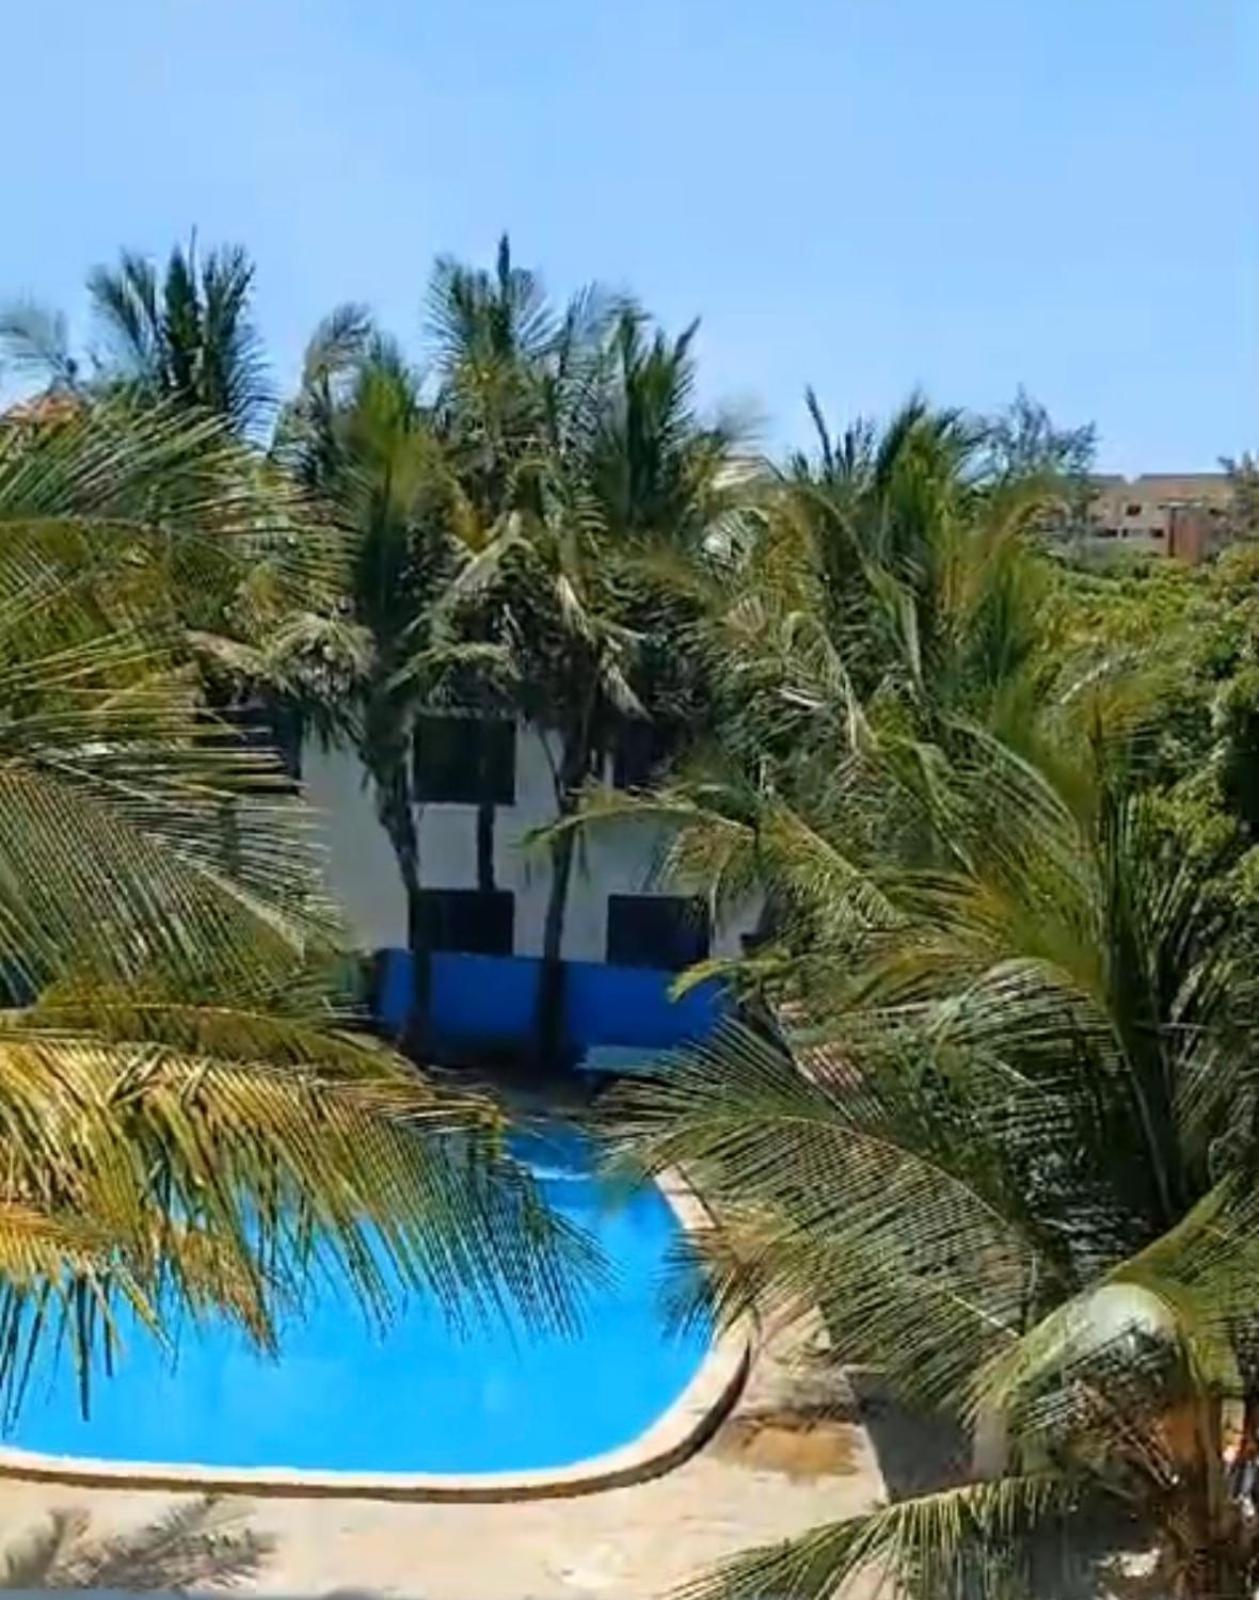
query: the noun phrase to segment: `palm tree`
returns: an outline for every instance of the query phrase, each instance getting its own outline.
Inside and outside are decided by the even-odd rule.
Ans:
[[[489,533],[450,589],[460,608],[474,600],[479,626],[511,650],[511,700],[517,714],[556,737],[553,767],[557,825],[545,834],[552,868],[545,916],[537,1039],[541,1054],[552,1059],[559,1049],[563,1000],[563,935],[577,836],[566,824],[627,722],[671,721],[675,731],[695,721],[702,698],[691,653],[676,646],[696,612],[676,574],[704,556],[704,542],[740,505],[730,467],[740,429],[731,418],[703,424],[695,411],[694,324],[672,342],[634,305],[590,288],[572,299],[561,315],[551,311],[535,276],[514,266],[504,238],[493,276],[442,262],[435,277],[430,306],[439,353],[438,417],[462,483]]]
[[[222,1308],[264,1344],[273,1341],[278,1311],[300,1293],[317,1238],[338,1256],[372,1312],[385,1317],[398,1277],[458,1305],[490,1307],[513,1295],[541,1314],[564,1314],[566,1243],[502,1148],[502,1119],[491,1105],[441,1090],[343,1023],[330,981],[340,930],[322,895],[301,812],[270,758],[221,739],[201,697],[185,592],[216,587],[222,603],[211,615],[252,615],[289,582],[308,581],[321,559],[318,527],[295,550],[288,506],[219,425],[113,402],[44,424],[0,423],[0,966],[7,999],[0,1025],[0,1312],[5,1330],[0,1376],[15,1404],[32,1343],[62,1336],[78,1347],[83,1384],[113,1341],[110,1307],[121,1299],[152,1325],[171,1302]],[[386,1265],[367,1245],[379,1236]]]
[[[437,702],[511,711],[553,736],[556,811],[567,818],[626,720],[664,714],[680,724],[693,717],[698,695],[689,657],[666,643],[671,625],[692,620],[694,606],[658,582],[647,556],[689,557],[734,500],[724,476],[734,439],[730,424],[702,425],[693,410],[692,329],[675,342],[646,335],[643,314],[590,289],[554,312],[534,274],[516,265],[504,238],[492,273],[439,261],[428,298],[433,384],[428,391],[391,343],[374,335],[356,307],[334,313],[311,344],[303,389],[281,428],[282,450],[296,455],[304,479],[338,498],[364,537],[351,610],[371,640],[372,669],[361,687],[355,742],[374,780],[381,817],[392,840],[410,905],[419,1010],[424,1000],[418,849],[409,759],[417,714]],[[546,843],[551,859],[538,1036],[547,1055],[558,1047],[563,926],[574,858],[574,836],[561,827]]]
[[[1151,684],[1060,656],[1047,576],[1021,528],[1035,525],[1035,499],[939,462],[954,429],[920,415],[903,428],[889,471],[885,439],[856,431],[771,507],[750,562],[760,585],[717,613],[715,638],[733,639],[727,681],[746,690],[722,753],[721,782],[701,773],[641,803],[678,828],[671,865],[717,897],[758,884],[768,896],[765,943],[746,965],[778,1013],[762,1032],[734,1028],[622,1098],[626,1144],[651,1171],[683,1163],[721,1219],[701,1246],[706,1294],[724,1316],[749,1305],[787,1319],[821,1309],[835,1363],[876,1365],[900,1396],[951,1415],[975,1437],[973,1477],[746,1555],[690,1585],[693,1597],[829,1596],[860,1573],[878,1572],[915,1594],[1009,1593],[1038,1579],[1061,1593],[1060,1556],[1114,1566],[1125,1553],[1152,1554],[1163,1591],[1188,1597],[1251,1595],[1259,1578],[1255,1484],[1259,1471],[1259,1299],[1255,1291],[1254,993],[1247,912],[1218,874],[1229,836],[1186,836],[1148,777]],[[791,722],[790,743],[774,741],[774,708]]]
[[[738,513],[684,562],[655,567],[696,608],[684,630],[710,702],[701,740],[664,785],[645,795],[589,798],[580,827],[617,827],[625,815],[649,818],[673,831],[661,861],[661,877],[705,889],[715,917],[759,895],[763,904],[759,955],[730,974],[748,987],[771,975],[795,982],[823,927],[813,879],[819,855],[795,884],[800,840],[810,838],[829,852],[828,882],[858,895],[889,849],[922,853],[935,848],[922,812],[966,725],[1019,745],[1060,673],[1052,569],[1033,538],[1048,486],[984,470],[985,430],[956,413],[934,411],[915,397],[881,430],[859,419],[835,439],[812,401],[820,446],[815,456],[798,455],[775,477],[737,481],[732,499]]]
[[[1022,759],[984,744],[970,772],[954,774],[934,823],[949,869],[895,867],[862,876],[863,901],[836,888],[832,855],[801,834],[795,889],[812,855],[822,917],[849,930],[844,964],[817,945],[801,1001],[813,1026],[806,1046],[732,1032],[629,1101],[635,1149],[654,1170],[684,1161],[724,1220],[707,1245],[711,1290],[725,1311],[755,1301],[787,1316],[819,1305],[837,1361],[878,1365],[900,1395],[946,1411],[977,1431],[979,1477],[748,1555],[693,1588],[700,1595],[827,1595],[859,1571],[879,1566],[916,1593],[962,1594],[978,1569],[990,1579],[1045,1559],[1048,1530],[1069,1554],[1102,1536],[1112,1550],[1153,1548],[1167,1592],[1188,1596],[1250,1595],[1259,1576],[1253,1496],[1259,1415],[1259,1303],[1254,1286],[1253,979],[1231,910],[1214,891],[1210,859],[1187,859],[1150,800],[1101,779],[1057,787]]]
[[[242,246],[224,246],[200,255],[194,238],[187,248],[175,245],[161,274],[146,256],[123,250],[116,268],[97,266],[88,276],[89,303],[103,343],[90,355],[91,378],[84,382],[83,362],[70,351],[65,318],[30,302],[17,302],[0,314],[0,342],[13,365],[42,379],[55,391],[126,391],[151,403],[159,401],[218,415],[241,437],[257,437],[271,417],[272,405],[261,341],[250,312],[255,268]]]
[[[501,651],[451,625],[434,627],[450,582],[478,545],[479,520],[449,459],[419,377],[393,342],[376,331],[361,308],[346,305],[326,319],[309,343],[299,395],[281,419],[276,452],[355,534],[352,557],[344,571],[341,612],[320,631],[319,652],[336,666],[304,699],[310,714],[328,738],[349,740],[372,780],[379,818],[392,844],[408,906],[409,940],[415,972],[412,1014],[404,1031],[412,1048],[422,1045],[427,988],[426,924],[422,908],[420,846],[412,758],[417,715],[435,701],[473,697],[501,664]]]

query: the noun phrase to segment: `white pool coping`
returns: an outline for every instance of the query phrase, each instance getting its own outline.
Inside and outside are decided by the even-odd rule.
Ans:
[[[644,1433],[625,1445],[564,1467],[516,1472],[465,1474],[380,1473],[131,1462],[49,1454],[0,1446],[0,1476],[88,1487],[239,1493],[256,1497],[330,1497],[395,1501],[489,1503],[576,1496],[629,1485],[665,1474],[686,1460],[708,1441],[738,1399],[750,1370],[754,1328],[746,1318],[729,1329],[719,1330],[687,1388]],[[681,1173],[673,1170],[661,1175],[658,1186],[683,1227],[694,1232],[709,1220],[703,1202]]]

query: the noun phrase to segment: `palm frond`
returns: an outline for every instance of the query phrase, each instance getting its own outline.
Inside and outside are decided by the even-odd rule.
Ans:
[[[74,389],[78,376],[78,365],[70,351],[68,328],[64,315],[31,300],[19,300],[0,308],[0,353],[19,374],[40,378],[56,387]]]
[[[909,1499],[848,1520],[818,1528],[798,1538],[748,1552],[680,1587],[682,1600],[759,1600],[767,1594],[791,1595],[798,1600],[826,1600],[863,1575],[938,1597],[984,1592],[996,1565],[1010,1563],[1017,1547],[1036,1527],[1071,1516],[1078,1504],[1078,1488],[1070,1478],[1049,1474],[1005,1478],[991,1483],[971,1484]]]

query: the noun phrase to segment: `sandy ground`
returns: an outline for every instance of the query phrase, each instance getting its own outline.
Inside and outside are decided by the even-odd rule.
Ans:
[[[868,1435],[852,1407],[823,1416],[787,1351],[770,1349],[760,1354],[742,1400],[709,1446],[674,1472],[646,1484],[573,1499],[502,1505],[402,1505],[359,1501],[278,1499],[232,1502],[241,1522],[275,1546],[240,1590],[271,1595],[327,1596],[339,1591],[457,1600],[639,1600],[663,1593],[688,1575],[750,1544],[772,1541],[860,1511],[884,1497],[884,1482]],[[10,1540],[55,1509],[80,1508],[90,1515],[92,1534],[105,1534],[156,1518],[178,1498],[163,1492],[69,1489],[10,1480],[0,1483],[4,1536]],[[166,1588],[160,1561],[145,1586]]]

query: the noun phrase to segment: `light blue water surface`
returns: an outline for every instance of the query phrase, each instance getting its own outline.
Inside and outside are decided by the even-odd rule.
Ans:
[[[41,1356],[7,1442],[34,1451],[136,1462],[383,1472],[477,1473],[564,1466],[627,1443],[646,1429],[686,1387],[705,1353],[710,1334],[699,1326],[680,1333],[665,1326],[660,1296],[680,1228],[656,1188],[612,1191],[595,1175],[590,1147],[576,1135],[549,1133],[521,1145],[550,1204],[596,1239],[610,1269],[610,1282],[587,1295],[577,1335],[562,1335],[493,1320],[456,1333],[432,1304],[415,1294],[385,1333],[370,1328],[342,1285],[321,1287],[301,1320],[284,1328],[278,1359],[262,1356],[233,1328],[218,1319],[179,1329],[174,1358],[143,1332],[123,1325],[126,1348],[113,1375],[93,1383],[90,1416],[82,1417],[74,1375],[63,1351],[58,1365]]]

